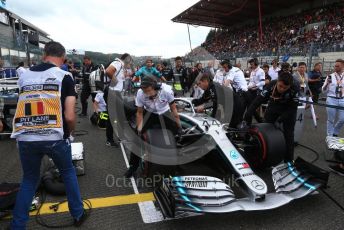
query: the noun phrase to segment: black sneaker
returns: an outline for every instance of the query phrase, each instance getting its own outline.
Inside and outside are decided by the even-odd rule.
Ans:
[[[87,117],[87,114],[81,113],[77,115],[80,117]]]
[[[82,216],[77,220],[78,219],[74,219],[74,223],[72,224],[76,227],[79,227],[84,223],[88,216],[88,212],[85,211],[87,210],[84,210]]]
[[[107,141],[106,144],[106,146],[113,147],[119,148],[117,147],[119,147],[118,143],[117,143],[113,141]]]
[[[134,174],[136,171],[137,170],[132,167],[129,167],[129,168],[124,175],[126,178],[131,178]]]
[[[344,168],[343,168],[338,164],[334,165],[330,165],[329,168],[331,171],[341,176],[344,176]]]

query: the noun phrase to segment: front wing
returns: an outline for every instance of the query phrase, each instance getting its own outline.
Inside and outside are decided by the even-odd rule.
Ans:
[[[237,211],[246,211],[265,210],[277,208],[286,204],[293,200],[301,198],[311,194],[317,194],[316,190],[324,184],[318,181],[313,175],[303,170],[296,169],[294,165],[284,163],[273,168],[272,173],[272,179],[274,183],[274,193],[268,193],[259,200],[253,200],[249,197],[241,198],[237,198],[230,186],[217,178],[206,176],[185,176],[166,178],[161,186],[154,191],[154,195],[159,206],[164,216],[171,218],[175,218],[177,213],[189,212],[200,213],[225,213]],[[254,185],[259,188],[260,184],[258,183]]]

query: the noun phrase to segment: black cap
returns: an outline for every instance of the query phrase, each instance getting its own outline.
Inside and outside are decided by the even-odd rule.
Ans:
[[[141,80],[141,84],[140,87],[142,88],[146,88],[150,86],[154,88],[157,84],[157,81],[154,76],[146,76]]]
[[[227,59],[225,59],[221,61],[220,64],[220,65],[224,65],[225,64],[230,65],[230,61]]]

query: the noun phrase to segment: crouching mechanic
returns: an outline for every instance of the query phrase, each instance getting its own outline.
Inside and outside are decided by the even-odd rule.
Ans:
[[[140,135],[150,128],[157,127],[169,130],[174,134],[181,134],[181,126],[179,117],[174,99],[174,93],[171,87],[165,84],[159,84],[156,79],[152,76],[147,76],[141,80],[141,89],[137,93],[135,103],[137,107],[136,121],[137,129],[138,134]],[[140,161],[140,157],[131,152],[130,161],[130,166],[128,170],[125,174],[127,178],[131,177],[137,169]]]
[[[294,81],[291,73],[283,72],[279,74],[278,79],[270,82],[264,89],[256,98],[249,107],[245,115],[244,120],[250,125],[251,118],[253,114],[260,105],[268,101],[268,106],[265,113],[265,122],[274,124],[278,120],[283,123],[283,131],[286,142],[287,154],[284,158],[284,161],[287,162],[294,160],[294,128],[296,121],[298,101],[300,86],[298,81]]]
[[[217,110],[217,97],[216,90],[215,86],[211,80],[209,74],[205,73],[202,73],[197,83],[198,87],[205,91],[204,92],[201,98],[192,100],[192,104],[194,104],[196,113],[202,113],[206,111],[204,110],[211,109],[212,109],[212,114],[210,116],[215,117]]]
[[[99,128],[106,128],[107,124],[109,118],[107,109],[107,105],[104,98],[104,93],[101,91],[100,91],[96,94],[93,105],[94,113],[92,117],[91,118],[95,119],[95,124],[98,125]]]
[[[26,222],[29,220],[29,210],[38,185],[40,180],[40,169],[42,157],[46,154],[51,158],[61,174],[66,190],[69,209],[71,214],[74,219],[74,225],[78,226],[84,221],[86,216],[84,211],[75,170],[72,161],[71,147],[72,135],[76,124],[75,111],[76,95],[74,81],[70,73],[64,71],[59,68],[62,64],[65,58],[65,49],[60,43],[54,42],[50,42],[45,45],[44,52],[44,63],[30,68],[18,82],[20,93],[14,120],[12,138],[16,138],[18,145],[20,158],[23,171],[23,177],[13,212],[13,219],[11,225],[11,229],[25,229]]]

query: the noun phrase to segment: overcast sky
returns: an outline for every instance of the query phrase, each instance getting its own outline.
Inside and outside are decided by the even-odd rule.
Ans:
[[[187,25],[173,22],[170,20],[199,0],[7,0],[7,9],[17,14],[48,33],[53,40],[61,42],[67,49],[78,49],[94,51],[98,51],[106,53],[121,53],[128,52],[136,56],[151,55],[162,56],[166,58],[184,54],[190,51],[187,29]],[[204,41],[209,29],[205,27],[197,27],[190,26],[191,39],[193,48],[199,45]]]

